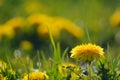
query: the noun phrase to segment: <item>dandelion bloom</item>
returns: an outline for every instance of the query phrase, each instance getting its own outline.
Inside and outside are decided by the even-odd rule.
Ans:
[[[23,80],[44,80],[48,78],[48,77],[45,73],[41,72],[33,72],[29,73],[29,74],[24,76]]]
[[[74,23],[71,21],[70,20],[59,17],[53,17],[54,23],[52,24],[55,24],[58,29],[58,27],[62,30],[64,30],[69,33],[76,38],[80,38],[83,37],[84,33],[83,29],[82,28],[78,26]]]
[[[80,73],[81,72],[80,67],[79,67],[76,65],[72,63],[64,63],[60,65],[59,64],[58,69],[60,76],[64,77],[68,77],[71,73],[71,77],[70,80],[76,79],[80,77],[76,74],[77,73],[79,72]],[[75,73],[73,72],[77,72]]]
[[[88,43],[89,44],[85,44],[79,45],[72,49],[71,51],[72,55],[71,53],[71,58],[73,58],[78,59],[82,61],[89,62],[93,61],[95,59],[99,59],[99,58],[104,56],[103,48],[101,48],[101,47],[94,44]]]
[[[25,19],[21,17],[15,17],[17,18],[13,18],[7,21],[5,24],[7,27],[9,25],[10,26],[14,29],[20,29],[25,23]]]
[[[118,8],[113,14],[110,18],[110,24],[113,26],[120,26],[120,8]]]
[[[1,38],[4,36],[6,36],[11,39],[14,38],[15,34],[15,33],[12,27],[8,25],[0,25],[0,34]]]
[[[53,37],[56,38],[60,35],[61,29],[61,28],[56,26],[55,24],[51,23],[46,23],[44,24],[40,24],[42,25],[38,27],[38,34],[41,36],[45,37],[49,35],[48,26],[49,28],[49,29]]]
[[[32,43],[29,41],[25,40],[20,43],[20,47],[25,50],[29,50],[28,51],[32,49],[33,47]]]
[[[10,69],[8,70],[9,74],[15,75],[17,73],[12,69]]]
[[[0,73],[1,71],[1,70],[5,70],[7,68],[7,64],[3,61],[0,61]]]
[[[2,74],[1,74],[0,75],[0,80],[7,80],[5,76],[4,78]]]
[[[29,16],[27,19],[28,24],[29,24],[33,26],[37,24],[38,25],[44,24],[52,21],[52,18],[44,14],[36,14]]]

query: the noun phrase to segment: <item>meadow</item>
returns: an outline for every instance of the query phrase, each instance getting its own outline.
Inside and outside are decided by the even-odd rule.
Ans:
[[[120,80],[120,0],[49,0],[0,0],[0,80]]]

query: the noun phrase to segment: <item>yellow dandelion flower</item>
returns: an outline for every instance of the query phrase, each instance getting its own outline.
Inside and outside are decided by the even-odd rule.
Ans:
[[[25,22],[24,18],[20,17],[15,17],[17,18],[13,18],[9,20],[5,23],[5,25],[9,25],[10,26],[14,28],[12,29],[18,29],[24,25],[25,23]]]
[[[24,76],[23,80],[43,80],[48,79],[48,77],[45,73],[41,72],[32,72]]]
[[[103,48],[101,48],[101,47],[91,43],[87,43],[89,44],[85,44],[79,45],[72,49],[71,51],[72,55],[71,53],[71,58],[73,58],[78,59],[82,61],[89,62],[93,61],[95,59],[99,59],[99,58],[104,56]]]
[[[61,30],[62,29],[58,27],[53,23],[54,24],[50,23],[44,23],[46,24],[41,24],[38,28],[37,30],[39,35],[45,37],[47,36],[48,38],[49,34],[48,27],[53,37],[55,38],[59,36]]]
[[[8,72],[12,74],[15,74],[15,71],[13,69],[9,69]]]
[[[48,28],[46,27],[49,27],[49,29],[53,37],[55,37],[55,38],[59,36],[61,31],[64,30],[71,34],[72,35],[77,38],[81,38],[82,37],[84,33],[83,29],[82,29],[70,21],[66,19],[58,17],[52,17],[42,14],[35,14],[33,15],[28,17],[27,20],[30,25],[34,25],[37,24],[38,26],[37,30],[38,34],[39,35],[44,37],[45,35],[45,37],[49,35]]]
[[[2,76],[4,75],[0,74],[0,80],[8,80],[4,77]]]
[[[57,17],[52,18],[54,19],[54,23],[58,24],[57,25],[57,27],[63,28],[61,29],[64,30],[68,32],[72,35],[77,38],[79,38],[83,37],[84,33],[83,29],[78,26],[71,21],[63,18]]]
[[[110,22],[112,26],[120,26],[120,8],[116,10],[110,18]]]
[[[64,63],[58,66],[58,68],[59,74],[63,77],[67,77],[70,73],[71,75],[71,79],[75,79],[80,77],[76,74],[78,72],[80,73],[80,68],[75,65],[76,64],[70,63]],[[76,73],[75,73],[70,70],[71,67],[73,71],[74,70],[76,72]]]
[[[25,40],[20,43],[20,47],[25,50],[31,50],[33,47],[32,43],[26,40]]]
[[[7,64],[5,62],[1,61],[0,62],[0,73],[1,71],[1,70],[5,70],[7,68]]]
[[[41,24],[50,22],[52,19],[52,18],[44,14],[36,14],[29,16],[27,19],[28,24],[33,25],[37,24],[40,25]]]
[[[6,36],[11,39],[12,38],[14,38],[15,34],[15,33],[12,27],[8,25],[2,25],[0,28],[0,34],[1,38],[4,36]]]
[[[3,36],[2,31],[2,26],[0,24],[0,42],[2,39],[2,34]]]
[[[66,76],[66,73],[65,72],[67,71],[66,67],[68,66],[75,67],[75,65],[71,63],[64,63],[58,66],[58,68],[59,72],[61,76]]]
[[[83,37],[84,33],[83,29],[71,22],[67,22],[69,23],[66,23],[66,27],[63,28],[70,33],[72,35],[77,38],[79,38]]]

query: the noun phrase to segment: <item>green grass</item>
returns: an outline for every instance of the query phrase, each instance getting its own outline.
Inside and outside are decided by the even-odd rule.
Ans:
[[[3,3],[1,2],[2,0],[0,2],[0,27],[8,21],[13,18],[20,17],[25,18],[25,20],[30,16],[37,13],[48,15],[51,17],[54,17],[59,16],[57,17],[65,18],[71,21],[83,29],[85,33],[83,37],[81,38],[76,38],[67,32],[65,31],[61,31],[60,36],[57,37],[59,38],[54,38],[51,33],[50,30],[49,25],[47,25],[49,35],[43,37],[38,35],[37,32],[38,25],[30,25],[27,23],[23,24],[24,28],[22,29],[18,29],[15,34],[16,35],[15,37],[11,39],[7,36],[3,36],[3,38],[1,41],[1,33],[0,36],[0,60],[5,62],[7,66],[4,70],[1,65],[4,65],[4,63],[0,64],[0,74],[2,74],[2,76],[7,78],[7,80],[22,80],[25,74],[29,74],[31,72],[36,70],[41,72],[45,72],[49,77],[49,79],[47,80],[87,80],[91,76],[91,80],[120,80],[120,49],[119,37],[115,36],[119,34],[119,27],[112,27],[109,20],[112,15],[118,7],[120,4],[118,0],[105,0],[107,1],[101,0],[102,1],[96,0],[87,1],[85,0],[50,0],[52,1],[44,0],[35,0],[38,4],[42,6],[38,11],[33,12],[29,13],[26,11],[24,6],[30,6],[25,3],[32,3],[32,0],[15,0],[17,1],[12,0],[6,1],[8,0],[3,0]],[[70,50],[75,46],[81,44],[87,43],[89,42],[97,44],[98,44],[104,48],[105,56],[105,58],[98,61],[93,61],[91,65],[91,74],[90,76],[89,73],[88,69],[86,68],[85,64],[70,58]],[[28,51],[24,50],[19,46],[21,41],[24,41],[22,40],[27,40],[31,42],[33,45],[33,49],[29,50]],[[61,76],[61,74],[59,70],[59,66],[66,63],[72,63],[76,66],[74,67],[69,65],[65,66],[62,66],[63,72],[65,76]],[[73,78],[72,75],[73,73],[77,75],[77,77]],[[9,71],[11,69],[16,72],[14,74]],[[0,29],[0,33],[2,32]],[[31,27],[33,28],[28,28]],[[86,69],[81,69],[84,68]]]

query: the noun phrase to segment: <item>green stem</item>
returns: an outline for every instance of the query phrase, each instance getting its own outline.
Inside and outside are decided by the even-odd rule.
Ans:
[[[91,41],[88,29],[86,26],[85,28],[87,36],[89,42],[91,42]]]
[[[91,63],[88,63],[88,74],[89,72],[88,76],[88,80],[92,80],[91,71]]]

